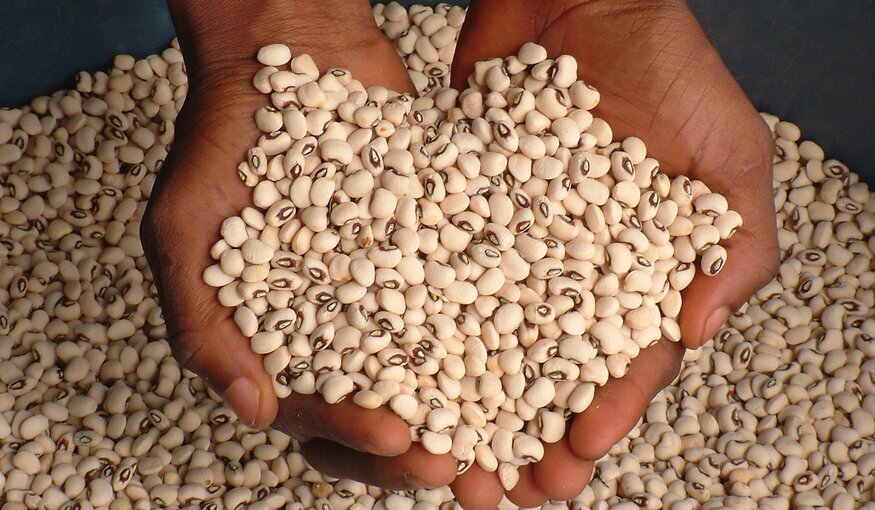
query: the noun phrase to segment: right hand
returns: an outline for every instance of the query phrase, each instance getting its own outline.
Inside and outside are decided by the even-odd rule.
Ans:
[[[388,39],[376,27],[368,3],[328,0],[324,2],[278,2],[276,13],[266,12],[272,4],[269,0],[259,10],[260,21],[251,21],[251,8],[234,2],[174,1],[169,2],[189,73],[190,90],[176,124],[176,140],[152,192],[141,226],[142,239],[154,276],[175,357],[186,368],[203,377],[247,425],[260,428],[273,425],[302,442],[302,451],[313,466],[335,477],[350,478],[387,488],[410,488],[447,485],[455,478],[455,461],[448,455],[435,457],[411,441],[407,424],[386,407],[368,411],[348,400],[328,406],[319,395],[293,395],[279,401],[274,392],[271,378],[233,320],[233,309],[220,305],[216,290],[202,282],[203,269],[212,264],[209,247],[218,240],[221,222],[251,204],[251,190],[238,179],[236,167],[260,136],[253,119],[256,110],[270,100],[252,87],[252,77],[260,66],[254,58],[260,46],[276,42],[287,42],[294,54],[309,53],[322,71],[329,67],[344,67],[365,85],[379,84],[398,91],[413,91],[407,72]]]

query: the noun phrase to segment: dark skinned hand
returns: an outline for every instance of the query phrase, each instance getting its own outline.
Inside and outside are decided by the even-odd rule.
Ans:
[[[234,169],[258,137],[251,114],[267,100],[249,85],[257,66],[251,59],[261,45],[284,40],[295,53],[310,53],[321,69],[344,66],[366,85],[380,84],[399,91],[410,90],[409,80],[391,45],[374,26],[366,3],[345,2],[343,7],[302,2],[292,17],[287,3],[266,1],[258,19],[231,0],[213,3],[182,0],[170,3],[188,66],[191,88],[177,125],[177,140],[153,192],[142,228],[147,254],[154,271],[175,354],[185,367],[203,376],[247,424],[260,427],[272,424],[304,442],[301,448],[312,464],[331,475],[352,478],[389,488],[443,485],[453,480],[455,462],[448,456],[432,456],[410,441],[405,423],[387,409],[363,410],[348,401],[328,407],[318,396],[292,396],[278,401],[259,355],[254,354],[232,320],[232,310],[219,304],[214,291],[200,280],[204,268],[212,262],[208,254],[222,221],[250,203],[250,191],[237,178]],[[770,138],[759,117],[717,57],[684,4],[669,2],[653,6],[623,1],[477,0],[469,12],[454,66],[454,85],[462,87],[476,60],[515,53],[523,42],[538,41],[554,56],[565,52],[579,58],[582,78],[602,90],[602,101],[595,112],[610,122],[618,138],[634,134],[646,140],[649,153],[661,161],[665,169],[698,178],[726,196],[746,221],[729,245],[730,260],[717,278],[697,278],[684,295],[687,302],[680,318],[685,346],[695,347],[712,334],[728,315],[773,275],[777,257],[771,199]],[[574,419],[564,440],[547,448],[543,461],[523,469],[519,485],[507,495],[520,506],[534,506],[548,499],[567,499],[577,495],[590,478],[593,460],[599,458],[635,424],[654,394],[674,378],[684,351],[681,346],[664,341],[640,353],[625,378],[611,381],[599,390],[590,409]],[[465,508],[493,508],[504,494],[496,476],[474,467],[453,482],[453,490]]]
[[[615,141],[634,135],[645,141],[649,156],[657,158],[668,175],[683,174],[706,183],[713,190],[726,196],[731,207],[742,215],[745,225],[726,243],[729,259],[717,277],[697,276],[683,294],[684,303],[679,318],[682,334],[681,345],[663,340],[639,354],[625,378],[612,380],[598,390],[590,408],[572,419],[562,442],[546,446],[543,461],[522,468],[519,484],[506,496],[521,507],[534,507],[548,501],[574,498],[590,480],[594,462],[605,454],[635,426],[653,397],[676,377],[685,348],[696,348],[709,339],[737,308],[774,276],[779,261],[772,194],[772,141],[769,130],[713,49],[684,1],[645,2],[630,0],[473,0],[462,30],[453,66],[453,86],[463,89],[476,61],[516,54],[522,44],[533,40],[546,48],[551,59],[566,53],[578,59],[580,78],[599,89],[602,98],[594,113],[612,125]],[[495,474],[482,471],[475,465],[451,485],[460,503],[468,510],[493,508],[505,493]]]
[[[174,355],[184,367],[200,375],[235,410],[241,421],[255,427],[275,426],[303,442],[302,451],[313,466],[334,476],[354,479],[388,488],[403,488],[446,485],[455,477],[455,463],[450,456],[434,457],[412,441],[406,424],[386,407],[367,411],[348,400],[327,406],[319,395],[294,395],[278,400],[260,355],[254,354],[233,320],[233,309],[220,305],[215,290],[202,281],[203,270],[212,263],[209,247],[218,240],[221,222],[251,204],[251,190],[238,179],[236,167],[260,136],[254,122],[255,111],[270,100],[251,86],[254,73],[261,67],[253,58],[262,45],[285,41],[294,54],[309,53],[323,72],[330,67],[344,67],[366,86],[379,84],[398,91],[413,91],[407,72],[388,39],[376,28],[369,3],[362,1],[301,2],[295,9],[289,2],[272,3],[263,2],[257,14],[244,3],[234,1],[204,2],[194,0],[170,2],[190,80],[190,90],[176,124],[177,137],[154,189],[142,225],[142,239],[155,277]]]

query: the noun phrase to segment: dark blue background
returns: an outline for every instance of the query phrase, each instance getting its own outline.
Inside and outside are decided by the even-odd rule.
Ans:
[[[741,0],[729,2],[721,0],[690,0],[691,6],[722,57],[758,108],[799,124],[805,137],[819,142],[830,156],[839,157],[870,182],[875,184],[875,168],[869,160],[875,116],[875,0]],[[113,54],[128,53],[141,57],[164,49],[173,35],[173,28],[163,0],[114,1],[110,0],[0,0],[0,106],[19,106],[35,96],[72,86],[72,75],[79,70],[98,70],[109,66]]]

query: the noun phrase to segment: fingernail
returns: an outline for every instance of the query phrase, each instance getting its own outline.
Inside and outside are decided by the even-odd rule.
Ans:
[[[364,440],[363,448],[366,452],[381,456],[393,456],[380,444],[372,438],[369,437]]]
[[[409,472],[405,472],[403,476],[404,482],[406,486],[412,489],[416,489],[423,488],[427,487],[428,485],[414,474]]]
[[[713,311],[707,318],[699,345],[703,345],[706,341],[714,336],[722,325],[727,321],[731,314],[731,311],[726,307],[720,307]]]
[[[260,393],[256,384],[251,380],[245,377],[237,377],[226,390],[223,395],[224,401],[234,410],[237,415],[239,420],[248,426],[253,427],[257,419],[260,400]]]

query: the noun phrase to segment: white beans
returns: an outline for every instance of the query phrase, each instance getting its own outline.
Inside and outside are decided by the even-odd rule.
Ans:
[[[375,7],[375,15],[403,50],[417,88],[430,97],[398,99],[377,86],[364,93],[342,69],[321,77],[312,59],[276,48],[258,57],[271,64],[253,80],[265,95],[277,84],[291,87],[254,113],[256,126],[267,134],[240,167],[258,200],[221,226],[205,276],[263,360],[278,395],[319,393],[331,403],[347,398],[369,410],[385,404],[411,424],[411,435],[435,453],[452,453],[462,473],[475,462],[510,488],[519,482],[518,466],[541,459],[544,444],[561,440],[568,415],[611,404],[597,389],[612,377],[623,377],[640,350],[660,338],[679,341],[680,290],[726,255],[718,243],[743,226],[740,216],[698,182],[665,177],[635,137],[612,143],[610,126],[585,110],[598,103],[598,92],[575,79],[574,61],[527,44],[526,53],[480,66],[471,92],[444,92],[454,40],[465,11],[449,6],[404,8],[393,4]],[[173,135],[173,120],[187,89],[181,54],[175,46],[146,60],[120,56],[109,74],[80,73],[76,91],[38,98],[22,109],[0,109],[0,443],[0,481],[9,507],[118,506],[205,506],[269,508],[435,508],[453,504],[449,488],[396,494],[325,476],[307,467],[296,443],[282,433],[248,430],[199,379],[172,359],[165,326],[137,234],[147,197]],[[763,116],[776,135],[775,198],[782,258],[780,277],[759,291],[704,349],[689,353],[676,383],[657,396],[640,424],[600,462],[590,486],[570,502],[550,502],[544,508],[786,508],[787,500],[800,507],[863,508],[871,500],[874,344],[872,256],[875,203],[857,175],[801,136],[798,126]],[[374,181],[361,188],[353,179],[354,198],[343,188],[347,177],[365,171]],[[582,182],[605,189],[586,202]],[[634,180],[627,179],[623,152],[634,170]]]
[[[260,63],[266,66],[281,66],[287,64],[292,58],[291,52],[287,46],[283,44],[272,44],[261,48],[258,52],[257,58]]]

